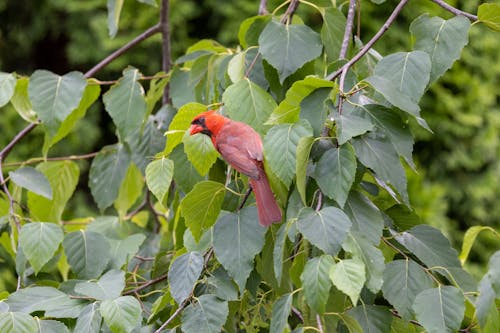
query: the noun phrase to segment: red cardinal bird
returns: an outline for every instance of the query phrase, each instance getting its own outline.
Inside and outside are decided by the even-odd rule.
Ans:
[[[260,224],[264,226],[268,226],[274,223],[281,221],[281,211],[275,199],[270,187],[263,165],[263,151],[261,139],[259,135],[253,128],[246,124],[241,122],[233,121],[217,113],[213,109],[200,114],[192,120],[190,130],[190,136],[200,132],[210,137],[214,146],[226,162],[239,172],[248,176],[250,184],[255,196]]]

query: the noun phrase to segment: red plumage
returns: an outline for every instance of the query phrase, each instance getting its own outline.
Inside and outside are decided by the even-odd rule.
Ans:
[[[190,130],[190,135],[198,133],[202,133],[210,137],[216,149],[227,163],[241,173],[246,175],[250,178],[249,181],[255,196],[260,224],[264,226],[268,226],[281,221],[281,211],[275,199],[269,184],[263,165],[263,151],[261,138],[257,132],[251,127],[245,123],[234,121],[219,114],[212,110],[203,113],[194,118]]]

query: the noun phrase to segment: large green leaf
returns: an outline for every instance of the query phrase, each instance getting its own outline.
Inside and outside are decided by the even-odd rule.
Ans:
[[[393,185],[400,195],[405,203],[409,206],[409,200],[407,192],[407,183],[405,171],[402,166],[394,147],[387,137],[369,133],[358,138],[353,138],[352,143],[356,151],[356,155],[363,165],[370,168],[375,171],[376,176],[385,183],[389,183]]]
[[[169,189],[172,180],[174,169],[174,164],[170,159],[162,158],[151,162],[146,168],[146,180],[149,190],[155,195],[159,202],[163,201],[165,196]]]
[[[38,328],[34,318],[29,315],[24,313],[14,312],[7,312],[3,313],[0,313],[0,331],[3,333],[36,333]]]
[[[125,272],[120,270],[115,269],[107,272],[99,278],[96,282],[90,281],[84,282],[80,282],[75,285],[75,291],[82,295],[87,296],[93,298],[97,300],[110,300],[118,298],[125,287]]]
[[[309,158],[310,152],[314,142],[314,139],[311,135],[306,137],[302,137],[299,141],[296,150],[296,186],[298,193],[299,193],[303,203],[306,204],[306,196],[307,174],[307,168],[309,164]]]
[[[36,169],[44,174],[49,181],[52,192],[52,201],[46,198],[32,192],[28,192],[28,207],[32,217],[39,221],[45,221],[56,222],[60,221],[67,202],[71,197],[78,183],[79,175],[80,172],[77,164],[71,161],[67,160],[65,161],[47,162],[39,164]]]
[[[183,139],[184,146],[184,150],[188,159],[198,172],[200,175],[205,176],[216,161],[219,155],[215,149],[211,140],[208,136],[200,134],[194,136],[190,136],[186,133]]]
[[[251,126],[257,131],[262,134],[267,130],[264,124],[277,105],[272,96],[259,86],[251,81],[246,77],[227,88],[222,96],[222,100],[224,104],[224,111],[231,119],[249,124]]]
[[[116,200],[114,202],[114,206],[118,213],[120,217],[126,216],[127,212],[141,196],[143,191],[144,184],[144,180],[140,171],[135,165],[134,163],[130,163],[123,179],[120,186]]]
[[[121,11],[123,6],[124,0],[107,0],[108,20],[107,19],[108,25],[109,36],[113,38],[116,34],[118,30],[118,26],[120,18]]]
[[[445,20],[439,17],[430,17],[426,13],[413,21],[410,26],[410,31],[415,41],[414,49],[424,51],[430,55],[431,65],[430,84],[446,72],[459,57],[463,47],[468,44],[468,33],[471,23],[465,16],[458,15],[448,20]]]
[[[500,5],[495,3],[482,3],[478,8],[477,14],[479,22],[483,23],[490,28],[497,31],[500,31]]]
[[[478,288],[479,295],[476,299],[475,305],[476,307],[476,316],[478,320],[480,326],[484,332],[498,332],[500,329],[500,320],[498,311],[495,300],[496,298],[495,290],[493,288],[489,276],[486,275],[480,282]]]
[[[368,305],[362,304],[348,310],[347,314],[355,318],[360,325],[363,329],[363,332],[376,333],[383,333],[390,332],[393,317],[391,313],[387,307],[376,305]]]
[[[9,173],[11,180],[19,186],[24,188],[32,192],[42,196],[50,200],[52,199],[52,189],[49,182],[47,178],[44,174],[32,167],[27,166],[18,169]]]
[[[259,49],[264,59],[278,71],[280,82],[281,84],[288,77],[295,72],[306,63],[320,56],[323,48],[319,34],[305,25],[300,25],[284,24],[274,21],[270,21],[262,32],[259,38]]]
[[[461,267],[457,252],[451,245],[449,241],[439,230],[427,225],[418,225],[404,232],[395,235],[396,240],[403,245],[421,260],[426,265],[429,267],[439,266],[446,267]]]
[[[241,46],[246,49],[250,46],[254,46],[258,45],[258,38],[260,34],[270,20],[271,19],[271,15],[258,15],[245,19],[240,25],[238,33],[238,38]]]
[[[286,247],[286,238],[288,230],[290,223],[283,223],[278,230],[274,244],[273,253],[273,268],[276,280],[280,282],[282,277],[283,271],[283,265]]]
[[[64,120],[78,107],[84,91],[87,85],[85,78],[80,72],[73,72],[60,76],[46,70],[37,70],[31,76],[28,88],[29,96],[34,110],[47,129],[50,135],[56,135],[56,134]]]
[[[330,278],[337,289],[338,289],[350,297],[353,305],[356,305],[366,279],[365,272],[365,266],[361,260],[357,259],[344,259],[346,260],[341,260],[331,267],[330,272]]]
[[[467,258],[476,238],[482,231],[487,230],[492,232],[498,237],[500,237],[500,234],[496,232],[493,228],[485,226],[472,226],[466,231],[463,237],[462,248],[459,258],[462,265],[464,264]]]
[[[181,213],[185,220],[186,224],[192,233],[196,241],[198,242],[203,232],[211,227],[215,222],[220,212],[225,193],[225,189],[224,184],[212,181],[203,181],[195,185],[192,191],[187,194],[182,200],[180,204]]]
[[[54,320],[40,320],[39,318],[35,318],[38,328],[38,329],[37,333],[69,333],[69,331],[67,327],[61,322]]]
[[[134,328],[140,324],[142,311],[141,306],[138,300],[131,296],[123,296],[113,300],[105,300],[101,303],[100,312],[105,322],[113,333],[130,333]]]
[[[294,178],[296,171],[296,159],[297,149],[300,139],[304,137],[312,137],[312,130],[307,123],[295,123],[293,124],[282,124],[272,127],[268,132],[264,139],[264,153],[271,169],[280,179],[285,185],[289,186]]]
[[[297,226],[299,231],[307,240],[327,254],[335,255],[339,252],[341,245],[344,241],[351,226],[351,222],[348,216],[341,210],[335,207],[326,207],[317,212],[313,209],[308,207],[301,210],[298,218]]]
[[[63,239],[64,235],[60,226],[53,223],[34,222],[32,223],[26,224],[22,227],[19,239],[24,254],[34,269],[35,273],[38,273],[41,269],[53,256]]]
[[[181,328],[184,333],[217,333],[221,332],[222,327],[226,321],[229,311],[228,306],[228,302],[219,299],[214,295],[205,294],[197,298],[197,302],[193,303],[184,309],[182,316],[182,324]]]
[[[63,318],[77,318],[85,304],[82,300],[73,299],[67,294],[52,287],[40,287],[36,286],[28,288],[21,289],[10,295],[7,301],[11,311],[16,312],[32,313],[38,311],[44,311],[46,317]]]
[[[120,187],[128,169],[130,161],[130,155],[126,146],[122,144],[116,144],[114,145],[104,147],[94,159],[91,164],[88,183],[91,190],[92,195],[100,210],[103,210],[111,205],[118,196]]]
[[[241,293],[245,290],[246,282],[253,268],[254,257],[259,253],[264,245],[266,228],[262,227],[258,221],[256,206],[248,206],[236,213],[229,213],[218,219],[213,231],[213,245],[216,256],[218,260],[238,285]]]
[[[413,315],[412,306],[416,296],[424,290],[432,288],[433,284],[432,280],[428,274],[418,264],[411,260],[408,259],[404,260],[397,260],[387,263],[384,273],[384,282],[382,286],[382,291],[386,300],[390,302],[402,317],[407,320],[411,319]]]
[[[90,279],[99,277],[110,261],[110,246],[108,240],[101,234],[92,231],[79,230],[70,233],[66,235],[63,241],[63,245],[67,260],[75,274],[82,279]]]
[[[353,256],[361,259],[365,265],[366,273],[366,287],[375,294],[380,290],[383,282],[383,275],[385,268],[384,257],[381,251],[376,247],[365,237],[358,232],[352,231],[347,239],[342,246],[344,250],[351,253]]]
[[[146,238],[146,234],[138,233],[129,236],[126,238],[121,240],[109,239],[109,241],[111,248],[111,252],[110,267],[116,269],[120,269],[127,261],[127,259],[131,259],[134,255],[138,253],[139,248]]]
[[[342,113],[339,113],[336,107],[333,111],[333,116],[335,120],[337,135],[338,144],[343,145],[352,138],[363,134],[367,132],[372,130],[374,126],[373,122],[363,114],[359,107],[352,108],[348,107],[344,107]]]
[[[204,179],[196,170],[187,158],[187,157],[184,151],[184,146],[181,144],[175,148],[169,156],[174,163],[174,174],[173,179],[175,179],[176,183],[183,192],[186,193],[191,191],[195,185]]]
[[[166,133],[167,141],[164,153],[166,155],[170,154],[177,145],[181,143],[186,131],[190,126],[191,122],[195,116],[207,110],[207,108],[205,105],[197,103],[189,103],[184,105],[179,109],[169,125],[169,129]]]
[[[13,97],[12,95],[10,101],[12,105],[19,115],[25,120],[31,123],[37,121],[37,114],[33,111],[31,101],[30,101],[28,92],[29,78],[24,77],[17,79]]]
[[[102,317],[99,310],[99,302],[93,302],[95,303],[88,304],[81,312],[77,319],[75,328],[74,329],[74,333],[99,333],[100,331],[102,321]]]
[[[416,296],[413,306],[418,322],[430,333],[456,332],[460,327],[465,311],[465,307],[463,294],[456,288],[452,286],[439,286],[436,288],[428,289],[423,291]]]
[[[422,51],[414,51],[412,52],[400,52],[391,54],[381,59],[374,68],[374,75],[384,78],[392,82],[399,92],[409,97],[417,103],[421,98],[429,81],[431,70],[431,61],[428,54]]]
[[[345,144],[341,146],[327,150],[321,157],[316,166],[314,173],[314,177],[323,193],[338,203],[340,207],[344,207],[346,201],[355,177],[357,164],[356,163],[356,157],[352,146],[348,144]]]
[[[121,140],[130,141],[130,136],[137,132],[137,128],[141,128],[145,120],[147,109],[143,87],[137,81],[142,75],[136,68],[128,68],[123,71],[123,77],[110,89],[104,94],[103,99],[106,111],[108,112],[116,126]]]
[[[321,8],[321,14],[323,18],[323,23],[321,31],[321,38],[325,47],[325,52],[327,56],[327,61],[332,62],[336,61],[339,59],[346,22],[346,18],[338,8],[334,7],[330,7],[326,8]]]
[[[14,75],[10,73],[0,72],[0,108],[7,104],[10,100],[14,94],[16,85],[16,79]]]
[[[415,117],[420,117],[420,108],[417,102],[413,100],[410,96],[402,93],[399,89],[397,83],[392,81],[388,78],[374,75],[363,80],[374,88],[378,92],[391,104]]]
[[[284,100],[280,102],[279,106],[275,108],[267,121],[268,124],[292,123],[298,121],[302,101],[315,90],[321,88],[334,88],[335,82],[324,80],[313,76],[309,76],[302,80],[295,81],[292,86],[288,89]]]
[[[162,114],[157,113],[155,116],[150,116],[141,134],[140,127],[137,131],[137,135],[132,135],[128,142],[128,144],[132,153],[132,159],[144,175],[146,168],[150,161],[154,160],[155,155],[164,150],[166,142],[162,128],[164,120]]]
[[[170,292],[172,296],[179,305],[183,303],[191,294],[202,271],[204,266],[204,258],[199,252],[189,252],[177,257],[170,266],[168,274],[168,279],[170,287]]]
[[[273,306],[272,311],[272,316],[270,326],[270,333],[280,333],[284,332],[287,326],[288,322],[288,318],[290,314],[292,307],[293,294],[289,293],[282,296],[277,300]]]
[[[100,95],[101,89],[99,85],[95,84],[88,84],[84,90],[83,95],[77,108],[72,111],[64,120],[55,134],[46,133],[43,148],[43,155],[46,156],[50,147],[51,147],[68,135],[74,128],[76,124],[80,119],[84,117],[87,110],[97,99]]]
[[[327,255],[321,255],[323,256],[313,258],[307,262],[301,275],[302,289],[303,287],[306,301],[311,308],[318,313],[321,314],[325,312],[326,304],[331,286],[331,281],[329,275],[330,270],[335,264],[335,262],[331,256]]]

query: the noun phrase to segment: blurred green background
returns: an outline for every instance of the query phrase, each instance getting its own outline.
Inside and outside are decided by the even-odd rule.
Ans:
[[[500,78],[499,34],[479,24],[471,28],[469,44],[465,49],[459,62],[427,92],[421,104],[423,116],[434,131],[434,135],[417,128],[413,129],[417,139],[414,152],[418,173],[408,171],[410,197],[417,213],[425,223],[438,227],[450,237],[456,249],[460,249],[463,233],[470,227],[476,225],[490,226],[498,230],[500,226]],[[29,75],[36,69],[47,69],[59,74],[75,70],[85,72],[113,51],[157,22],[160,8],[133,0],[125,1],[121,16],[118,34],[112,39],[108,36],[106,0],[42,0],[32,1],[0,0],[0,71]],[[221,0],[172,0],[171,7],[172,55],[174,59],[182,55],[191,44],[203,38],[214,39],[229,48],[238,48],[237,32],[240,24],[244,19],[257,14],[260,1],[242,0],[225,1]],[[77,130],[50,150],[49,156],[61,156],[98,151],[102,146],[117,142],[112,123],[99,101],[78,125]],[[409,3],[394,25],[374,47],[382,55],[394,52],[410,50],[412,43],[408,30],[410,22],[423,12],[448,18],[452,16],[429,0]],[[129,65],[136,67],[145,75],[152,75],[160,70],[161,56],[160,36],[154,36],[122,56],[96,75],[100,80],[113,80],[119,78],[123,69]],[[361,1],[361,40],[366,41],[379,29],[398,1],[387,1],[380,6],[367,1]],[[89,195],[86,172],[82,172],[79,187],[65,215],[67,219],[95,215],[98,210]],[[482,233],[474,245],[468,269],[474,274],[485,270],[487,259],[499,246],[498,241],[489,233]],[[8,105],[0,109],[0,147],[5,146],[27,123]],[[20,161],[41,155],[42,133],[35,129],[9,156],[6,163]],[[301,4],[297,12],[302,19],[319,30],[322,16],[307,5]],[[446,1],[461,9],[474,13],[481,1]],[[268,10],[273,11],[281,2],[268,0]],[[90,161],[80,161],[83,171]],[[319,5],[330,0],[310,1]]]

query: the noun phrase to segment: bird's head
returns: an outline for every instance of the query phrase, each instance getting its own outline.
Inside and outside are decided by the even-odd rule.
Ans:
[[[193,135],[197,133],[201,133],[212,137],[212,135],[217,135],[222,126],[226,123],[229,119],[219,114],[214,110],[209,110],[198,115],[192,120],[190,129],[189,130],[190,135]]]

